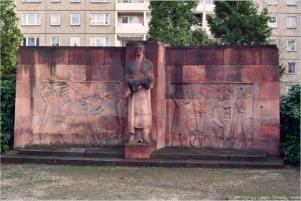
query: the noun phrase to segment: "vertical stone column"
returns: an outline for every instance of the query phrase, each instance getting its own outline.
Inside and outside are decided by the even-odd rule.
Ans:
[[[14,138],[14,149],[21,148],[28,144],[32,143],[32,98],[31,90],[32,92],[31,79],[31,75],[33,75],[34,66],[35,58],[35,54],[34,50],[24,52],[22,48],[19,52],[18,59],[17,71],[16,86],[15,112]]]
[[[126,157],[131,158],[145,158],[149,157],[150,152],[156,149],[161,148],[165,146],[165,140],[166,118],[166,104],[165,100],[166,88],[166,81],[165,58],[165,45],[159,42],[153,41],[145,41],[141,42],[145,47],[145,57],[153,63],[153,69],[155,80],[153,89],[151,91],[152,115],[152,138],[156,143],[150,147],[155,146],[152,148],[148,147],[132,148],[136,151],[132,151],[138,154],[135,156],[127,156],[127,144],[126,147]],[[135,49],[134,51],[135,43],[129,43],[126,48],[126,56],[125,63],[128,63],[134,57]],[[138,156],[139,152],[143,152],[145,154]],[[128,129],[125,129],[126,135],[128,134]],[[149,151],[145,151],[146,148]]]

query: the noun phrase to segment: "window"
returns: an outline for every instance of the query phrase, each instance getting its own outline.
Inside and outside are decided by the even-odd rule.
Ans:
[[[91,37],[90,40],[90,46],[109,46],[109,38],[107,37]]]
[[[91,14],[91,25],[109,25],[109,14]]]
[[[51,14],[51,25],[60,25],[60,14]]]
[[[42,1],[40,0],[22,0],[23,3],[40,3]]]
[[[139,22],[139,17],[137,16],[122,16],[122,23],[125,24],[138,24]]]
[[[290,16],[288,17],[287,18],[287,28],[296,28],[297,26],[297,21],[296,23],[297,19],[296,16]]]
[[[80,3],[80,0],[71,0],[71,3]]]
[[[71,14],[71,25],[80,25],[80,14]]]
[[[289,61],[287,70],[288,74],[295,74],[296,72],[296,63],[294,62],[290,62]]]
[[[80,37],[71,37],[70,40],[70,46],[80,46]]]
[[[296,51],[297,47],[296,46],[296,40],[292,39],[293,40],[287,40],[287,51]]]
[[[51,45],[54,46],[59,46],[60,44],[60,38],[56,36],[55,37],[51,37]]]
[[[39,46],[39,38],[37,37],[33,37],[29,36],[31,37],[25,37],[23,40],[23,46]]]
[[[22,14],[22,25],[40,25],[41,23],[40,15],[38,14]]]
[[[268,0],[268,5],[277,5],[278,4],[278,0]]]
[[[276,28],[277,26],[277,17],[273,16],[269,18],[268,25],[272,28]]]
[[[287,5],[289,5],[289,6],[291,5],[295,6],[293,5],[297,5],[297,0],[287,0]]]

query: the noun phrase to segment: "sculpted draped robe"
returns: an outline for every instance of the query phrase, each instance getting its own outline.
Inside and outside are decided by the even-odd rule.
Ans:
[[[147,90],[144,86],[139,86],[139,90],[133,93],[128,85],[125,86],[125,96],[128,97],[128,124],[129,132],[135,133],[135,128],[138,128],[150,131],[152,126],[152,120],[151,97],[151,88],[153,88],[153,80]],[[144,58],[140,61],[136,59],[131,60],[129,64],[126,67],[126,79],[138,78],[151,77],[154,81],[153,68],[153,64],[148,60]]]

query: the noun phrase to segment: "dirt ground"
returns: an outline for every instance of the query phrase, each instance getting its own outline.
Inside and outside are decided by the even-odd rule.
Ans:
[[[130,200],[143,200],[148,199],[152,200],[167,199],[171,200],[206,199],[222,200],[229,199],[255,199],[259,200],[268,199],[300,199],[300,177],[299,170],[295,168],[275,169],[268,170],[232,169],[212,169],[190,168],[138,168],[107,166],[73,166],[25,164],[19,165],[13,165],[1,164],[1,200],[14,199],[30,200],[29,199],[39,200],[43,199],[94,200],[112,199],[117,200],[125,199]]]

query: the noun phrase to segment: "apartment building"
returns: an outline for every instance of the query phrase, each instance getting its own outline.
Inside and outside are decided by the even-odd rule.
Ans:
[[[301,0],[257,0],[256,2],[258,5],[260,10],[267,7],[270,18],[269,25],[272,29],[271,44],[275,44],[278,46],[280,55],[279,54],[280,64],[285,66],[286,70],[285,74],[282,80],[281,89],[281,93],[284,94],[288,91],[289,87],[294,84],[301,83]]]
[[[150,18],[149,0],[16,0],[17,14],[20,20],[19,25],[24,37],[23,45],[30,46],[86,46],[124,46],[128,40],[147,40],[148,26]],[[195,12],[196,16],[200,19],[200,23],[203,28],[209,32],[208,26],[206,20],[206,15],[213,12],[213,0],[201,0]]]

